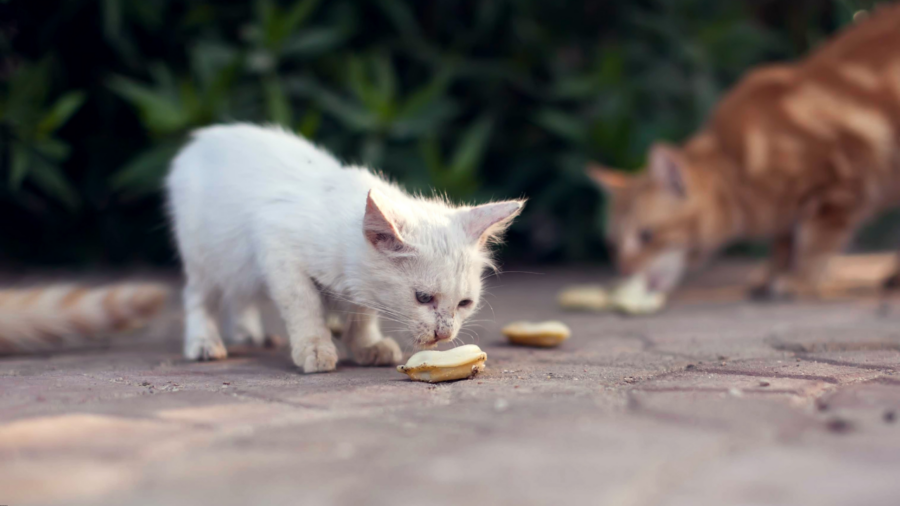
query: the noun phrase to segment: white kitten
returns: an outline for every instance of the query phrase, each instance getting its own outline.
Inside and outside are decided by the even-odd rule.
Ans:
[[[521,210],[524,201],[507,201],[472,207],[453,207],[441,200],[414,197],[363,168],[344,167],[333,157],[305,140],[280,129],[238,124],[201,129],[175,159],[166,182],[174,227],[187,279],[184,295],[186,318],[184,355],[190,359],[218,359],[227,356],[220,333],[227,339],[249,338],[259,343],[264,337],[256,302],[262,294],[270,295],[287,325],[294,363],[308,373],[335,369],[337,353],[326,325],[326,303],[336,300],[346,304],[345,341],[354,359],[363,365],[397,364],[402,355],[395,341],[381,336],[378,315],[405,324],[420,348],[455,338],[462,322],[474,312],[480,301],[483,270],[492,265],[487,247]]]

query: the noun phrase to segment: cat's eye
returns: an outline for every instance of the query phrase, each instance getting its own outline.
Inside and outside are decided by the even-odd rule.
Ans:
[[[417,301],[422,304],[426,304],[430,303],[434,300],[434,296],[430,294],[418,291],[416,291],[415,294]]]
[[[639,234],[639,239],[642,244],[646,245],[652,242],[654,237],[653,232],[648,229],[642,229]]]
[[[469,299],[465,299],[461,301],[460,301],[458,305],[459,308],[466,308],[471,306],[473,302],[473,301]]]

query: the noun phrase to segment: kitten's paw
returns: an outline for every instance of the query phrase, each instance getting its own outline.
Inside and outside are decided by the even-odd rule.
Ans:
[[[312,338],[292,350],[292,357],[295,365],[303,369],[304,373],[326,372],[335,370],[338,359],[338,356],[336,348],[330,339]]]
[[[397,343],[391,338],[384,338],[367,347],[359,347],[352,349],[351,353],[355,362],[360,365],[373,366],[387,366],[399,364],[402,359],[402,353]]]
[[[189,339],[185,344],[184,355],[186,359],[194,361],[202,361],[219,360],[227,358],[227,349],[221,341],[217,342],[210,339],[202,338]]]

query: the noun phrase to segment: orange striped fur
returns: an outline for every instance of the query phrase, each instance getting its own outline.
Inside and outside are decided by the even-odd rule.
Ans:
[[[647,170],[633,177],[597,167],[588,171],[613,197],[608,230],[624,272],[647,272],[668,279],[681,277],[671,272],[699,262],[729,243],[744,239],[772,239],[772,256],[764,279],[760,280],[754,293],[767,296],[815,290],[829,258],[845,245],[859,226],[877,214],[900,203],[900,4],[877,8],[867,18],[845,30],[799,63],[765,66],[749,72],[720,102],[704,127],[681,147],[658,144],[652,148]],[[666,268],[658,259],[667,254],[672,260]],[[684,258],[681,267],[672,267],[678,258]]]
[[[56,285],[45,287],[0,290],[0,355],[41,351],[86,344],[140,327],[162,310],[169,292],[163,285],[147,283],[124,283],[109,286],[90,288],[73,285]]]

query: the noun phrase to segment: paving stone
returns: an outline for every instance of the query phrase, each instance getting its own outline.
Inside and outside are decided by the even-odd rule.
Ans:
[[[567,284],[603,281],[607,273],[589,269],[552,270],[545,275],[510,273],[491,279],[489,305],[477,317],[474,340],[488,353],[487,370],[472,380],[434,385],[412,382],[390,368],[364,368],[341,362],[338,372],[308,376],[298,373],[285,349],[232,348],[228,361],[192,364],[180,359],[180,316],[174,311],[145,332],[98,348],[0,360],[0,503],[14,505],[186,505],[309,504],[337,505],[417,503],[522,505],[539,504],[680,505],[766,504],[867,505],[896,504],[900,489],[900,304],[862,291],[825,300],[756,305],[742,300],[745,266],[722,265],[688,285],[662,314],[642,318],[561,312],[555,305],[556,293]],[[564,319],[574,336],[558,348],[538,350],[507,345],[498,330],[507,322],[522,319]]]

